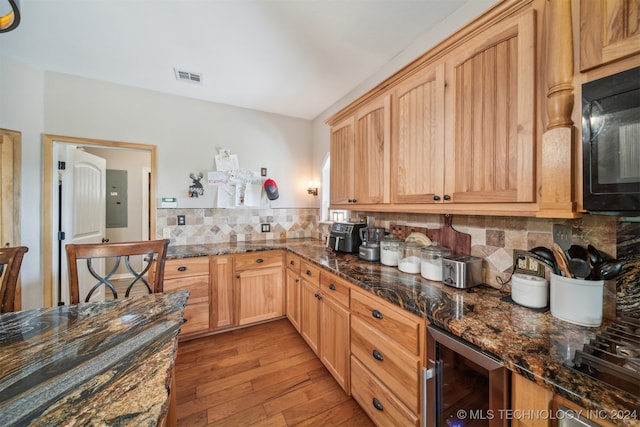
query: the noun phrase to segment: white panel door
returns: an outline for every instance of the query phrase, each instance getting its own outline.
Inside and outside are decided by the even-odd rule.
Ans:
[[[65,234],[65,244],[72,243],[101,243],[105,235],[106,179],[106,160],[69,145],[64,148],[65,169],[61,171],[62,183],[62,229]],[[79,266],[80,298],[81,302],[91,289],[97,282],[90,274],[86,267],[86,262],[80,261]],[[63,293],[68,303],[68,282],[66,253],[63,249],[62,258],[62,283],[67,284],[66,289],[63,285]],[[104,300],[104,290],[102,286],[99,291],[92,296],[91,301],[97,301]],[[104,274],[104,260],[92,264],[98,274]]]

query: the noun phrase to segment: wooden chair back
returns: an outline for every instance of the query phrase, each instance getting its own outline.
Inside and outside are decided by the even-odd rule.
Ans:
[[[84,298],[83,302],[88,302],[93,294],[102,286],[111,291],[114,299],[118,298],[113,276],[117,272],[123,257],[126,270],[131,276],[129,283],[124,297],[128,297],[134,285],[144,285],[149,293],[159,293],[163,291],[164,268],[169,240],[159,240],[109,243],[83,244],[66,244],[68,266],[70,304],[78,304],[81,299],[80,293],[78,261],[85,260],[89,272],[97,281]],[[111,257],[115,262],[113,268],[108,272],[102,275],[95,271],[92,261],[98,258],[106,259]],[[141,270],[137,271],[130,263],[130,257],[144,255]]]
[[[6,247],[0,248],[0,313],[4,313],[13,312],[15,308],[15,299],[17,286],[17,282],[23,257],[26,252],[28,252],[28,247],[22,246],[17,247]]]

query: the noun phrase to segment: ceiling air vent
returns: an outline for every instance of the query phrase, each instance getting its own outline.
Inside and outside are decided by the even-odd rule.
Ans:
[[[202,74],[182,70],[174,69],[176,79],[179,81],[183,81],[198,84],[202,84]]]

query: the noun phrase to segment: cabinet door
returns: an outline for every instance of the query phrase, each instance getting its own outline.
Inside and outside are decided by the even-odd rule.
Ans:
[[[210,313],[211,309],[210,298],[210,277],[209,273],[210,263],[209,257],[192,257],[194,258],[173,259],[167,260],[165,264],[164,292],[182,289],[188,289],[191,293],[184,311],[184,317],[187,321],[182,325],[180,336],[183,338],[189,335],[208,332],[210,327]]]
[[[286,270],[286,314],[288,319],[298,332],[300,332],[300,278],[298,273],[288,268]]]
[[[320,325],[321,333],[320,359],[342,388],[349,394],[350,390],[349,378],[350,370],[350,326],[349,311],[330,298],[322,296],[321,303]]]
[[[272,267],[270,268],[259,268],[241,271],[236,274],[235,301],[235,305],[237,316],[237,325],[243,325],[279,317],[284,315],[283,282],[282,267]]]
[[[393,135],[391,143],[391,202],[396,203],[436,203],[443,197],[444,165],[444,110],[445,106],[444,95],[445,88],[444,79],[444,63],[424,70],[407,81],[399,85],[394,92],[393,103]]]
[[[581,0],[580,5],[580,69],[584,71],[640,52],[640,0]]]
[[[445,198],[456,203],[506,203],[535,201],[535,146],[534,129],[535,107],[535,32],[534,11],[526,14],[499,22],[483,33],[454,51],[446,61],[448,107],[445,113],[446,126],[445,171]]]
[[[312,284],[305,280],[301,280],[301,335],[316,355],[319,355],[320,343],[320,305],[318,285]]]
[[[368,104],[357,112],[356,116],[355,147],[354,155],[355,161],[355,186],[355,204],[376,204],[389,202],[390,112],[390,96],[386,95]]]
[[[354,188],[354,153],[355,133],[354,118],[352,117],[338,124],[331,129],[330,151],[331,155],[330,160],[330,204],[345,204],[352,203],[355,197]]]
[[[220,329],[234,325],[233,284],[233,256],[216,256],[212,258],[212,272],[211,270],[212,284],[211,325],[212,329]]]

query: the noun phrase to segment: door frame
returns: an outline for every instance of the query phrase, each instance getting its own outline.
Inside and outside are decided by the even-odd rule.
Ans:
[[[53,303],[53,275],[53,234],[58,224],[53,223],[55,217],[53,209],[53,187],[54,173],[58,168],[54,168],[54,142],[74,143],[80,145],[148,151],[150,155],[150,187],[149,192],[150,228],[153,232],[156,228],[156,196],[157,174],[157,147],[153,145],[142,144],[96,139],[44,134],[43,139],[42,227],[42,249],[43,295],[44,307],[51,307]],[[150,235],[150,239],[156,237]]]
[[[4,246],[7,242],[12,246],[19,246],[21,243],[21,218],[20,214],[21,196],[21,158],[22,136],[21,132],[2,128],[0,128],[0,137],[3,141],[0,148],[0,153],[2,165],[0,168],[2,191],[0,191],[0,201],[2,204],[2,209],[0,209],[2,233],[3,240],[0,245]],[[16,312],[22,309],[22,295],[20,277],[16,289],[15,301],[14,306]]]

